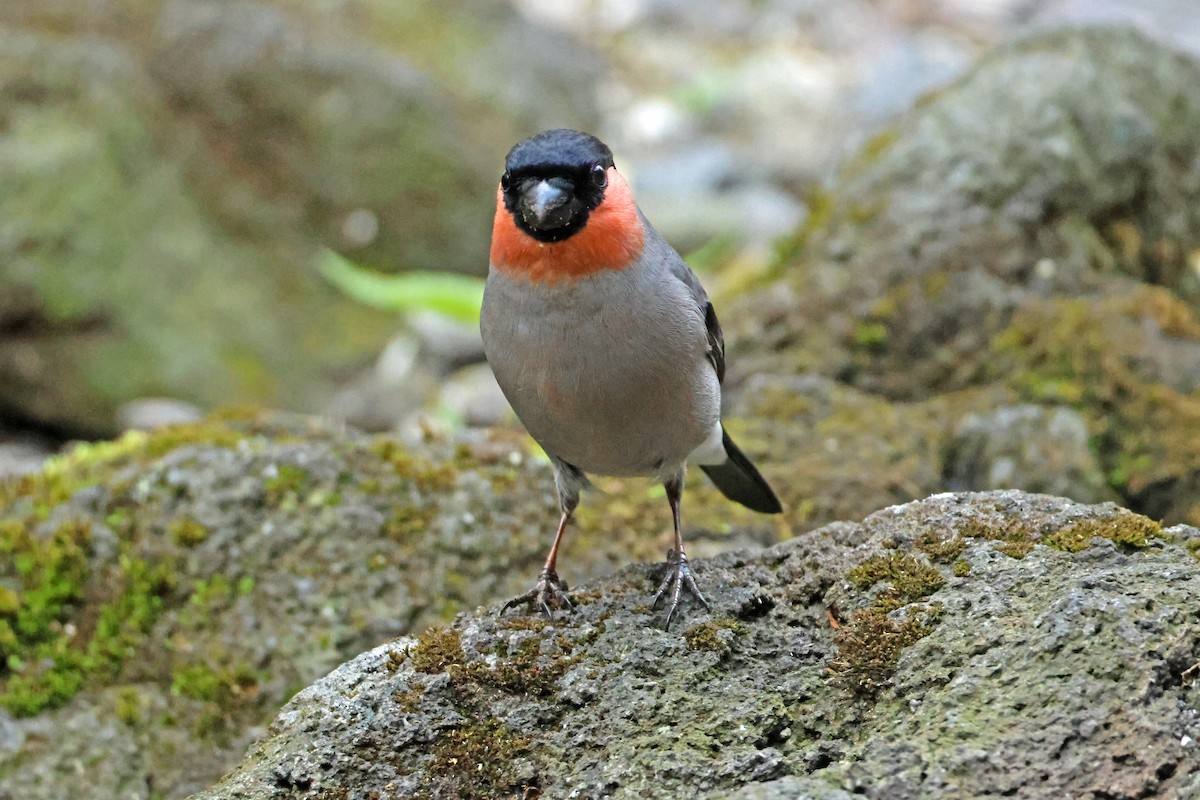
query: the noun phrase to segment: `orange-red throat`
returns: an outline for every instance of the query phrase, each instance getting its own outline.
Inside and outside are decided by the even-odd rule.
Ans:
[[[517,227],[510,211],[505,207],[503,191],[498,189],[490,256],[492,267],[514,276],[541,283],[556,283],[562,280],[584,277],[601,271],[625,269],[641,255],[644,245],[644,230],[629,186],[615,168],[608,168],[608,181],[603,201],[589,213],[583,228],[563,241],[555,242],[540,242]]]

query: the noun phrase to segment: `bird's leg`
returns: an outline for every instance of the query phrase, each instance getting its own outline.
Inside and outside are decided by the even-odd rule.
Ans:
[[[667,571],[653,599],[652,608],[656,609],[661,601],[669,595],[670,603],[665,625],[667,630],[676,612],[684,589],[703,605],[705,609],[711,612],[711,608],[699,590],[685,555],[682,535],[680,506],[684,476],[680,473],[665,483],[666,494],[672,510],[674,530],[674,548],[668,552],[667,563]]]
[[[510,608],[520,605],[537,606],[548,619],[553,617],[553,608],[564,606],[569,608],[574,607],[567,594],[568,586],[556,573],[556,561],[561,539],[570,520],[575,504],[564,503],[561,518],[551,547],[534,588],[528,592],[506,602],[499,611],[501,615]]]

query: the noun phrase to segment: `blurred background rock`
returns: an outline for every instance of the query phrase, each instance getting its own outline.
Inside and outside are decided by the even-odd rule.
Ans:
[[[243,2],[239,0],[6,0],[0,14],[0,474],[33,468],[62,441],[190,418],[218,405],[253,404],[323,413],[375,431],[412,423],[488,424],[506,414],[471,326],[426,315],[403,319],[355,303],[330,286],[313,266],[323,247],[377,271],[442,270],[479,275],[485,271],[494,182],[508,146],[533,130],[560,125],[591,129],[612,145],[650,218],[698,265],[718,268],[707,280],[719,294],[732,294],[771,263],[778,240],[805,224],[812,187],[922,93],[961,73],[987,47],[1037,29],[1078,22],[1127,22],[1176,47],[1200,53],[1200,6],[1183,0],[1142,2],[1047,0],[677,2],[673,0],[524,0]]]

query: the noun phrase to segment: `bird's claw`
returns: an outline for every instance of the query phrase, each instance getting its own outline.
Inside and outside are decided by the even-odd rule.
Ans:
[[[670,604],[664,628],[668,630],[678,608],[684,588],[711,614],[711,607],[698,588],[693,574],[688,564],[686,555],[670,550],[667,555],[667,570],[653,599],[651,608],[657,610],[660,602],[670,594]]]
[[[508,609],[521,605],[537,607],[547,619],[553,619],[553,607],[575,608],[567,593],[568,589],[566,582],[561,579],[554,570],[544,569],[539,575],[538,581],[534,588],[527,592],[506,602],[501,608],[497,616],[503,615]]]

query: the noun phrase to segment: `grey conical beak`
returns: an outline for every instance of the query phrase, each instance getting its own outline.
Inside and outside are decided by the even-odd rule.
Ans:
[[[535,229],[558,228],[570,219],[570,209],[568,205],[572,195],[569,191],[546,180],[541,180],[523,191],[521,205],[522,215],[526,224]]]

